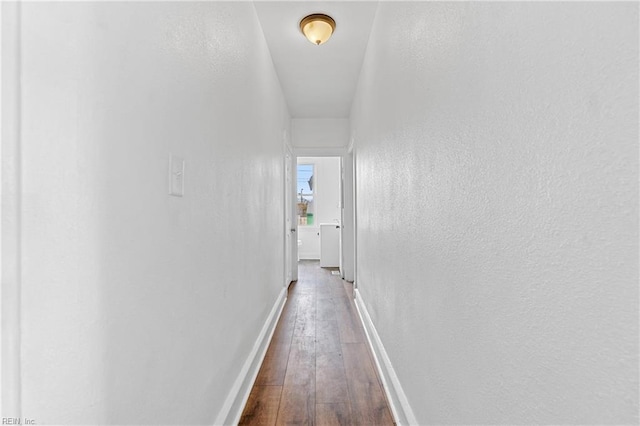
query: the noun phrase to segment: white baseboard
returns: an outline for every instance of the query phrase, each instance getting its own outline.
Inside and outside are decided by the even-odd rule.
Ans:
[[[374,356],[374,360],[382,382],[394,419],[397,425],[418,425],[412,409],[405,394],[380,338],[372,322],[366,307],[361,297],[360,293],[356,288],[355,293],[355,298],[356,306],[365,330],[365,332]]]
[[[216,419],[214,425],[237,425],[241,417],[245,405],[249,397],[251,390],[256,379],[270,342],[283,309],[286,301],[287,287],[283,287],[254,345],[228,395],[223,406]]]

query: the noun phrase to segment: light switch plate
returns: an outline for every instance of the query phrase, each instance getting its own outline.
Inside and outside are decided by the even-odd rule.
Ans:
[[[169,165],[169,194],[173,196],[183,197],[184,193],[184,159],[170,154]]]

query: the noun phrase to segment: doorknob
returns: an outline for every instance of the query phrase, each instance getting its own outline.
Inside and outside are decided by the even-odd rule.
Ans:
[[[293,232],[296,232],[296,229],[293,228],[289,231]]]

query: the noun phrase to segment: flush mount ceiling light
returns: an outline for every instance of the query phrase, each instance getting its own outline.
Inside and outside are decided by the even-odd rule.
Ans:
[[[300,23],[300,29],[309,41],[317,45],[320,45],[326,42],[331,36],[336,27],[336,23],[330,16],[323,14],[311,14],[302,19]]]

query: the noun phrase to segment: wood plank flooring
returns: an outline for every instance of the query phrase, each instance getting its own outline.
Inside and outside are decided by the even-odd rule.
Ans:
[[[319,265],[318,261],[300,261],[299,266],[299,280],[289,287],[288,298],[262,366],[241,417],[240,425],[390,425],[394,424],[352,297],[352,286]]]

